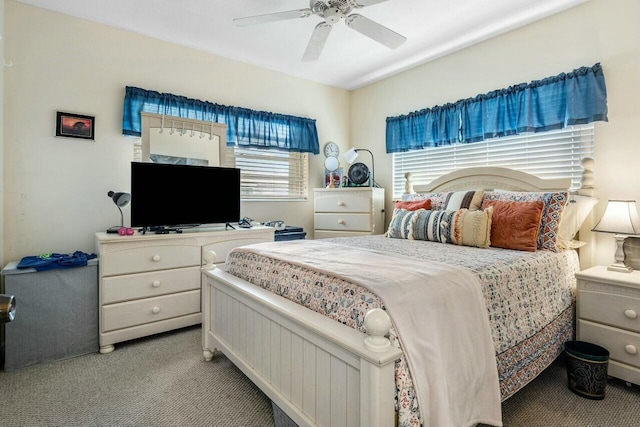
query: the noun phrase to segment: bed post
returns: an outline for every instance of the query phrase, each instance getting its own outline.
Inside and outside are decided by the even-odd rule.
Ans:
[[[581,180],[581,185],[577,192],[580,196],[581,195],[593,197],[595,194],[595,179],[593,169],[594,163],[594,159],[590,157],[586,157],[581,159],[581,163],[583,170]]]
[[[404,194],[414,194],[415,192],[413,188],[412,177],[412,173],[407,171],[404,175],[405,179],[405,185]]]
[[[383,366],[378,365],[361,358],[361,378],[360,385],[362,405],[360,409],[361,426],[390,426],[395,417],[395,402],[394,398],[395,388],[395,363],[389,363]],[[365,316],[364,325],[369,336],[364,341],[365,347],[374,352],[384,352],[392,346],[387,336],[392,325],[390,317],[383,309],[371,309]]]
[[[211,320],[211,315],[210,310],[205,310],[206,302],[211,300],[211,286],[209,286],[207,278],[204,272],[207,271],[212,271],[217,268],[214,263],[218,255],[213,251],[208,251],[203,256],[204,264],[201,269],[201,298],[202,320],[202,337],[203,353],[204,359],[208,362],[212,360],[216,348],[211,348],[207,333]]]

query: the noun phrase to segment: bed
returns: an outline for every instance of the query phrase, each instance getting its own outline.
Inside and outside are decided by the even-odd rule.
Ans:
[[[445,243],[453,234],[435,239],[391,238],[397,211],[386,235],[285,242],[239,248],[228,256],[224,270],[214,267],[215,253],[205,254],[207,283],[203,289],[203,352],[206,360],[211,360],[216,349],[224,353],[298,425],[364,426],[471,425],[478,423],[501,425],[500,402],[514,394],[548,366],[561,352],[564,344],[574,333],[575,272],[579,269],[578,253],[573,249],[528,251]],[[437,205],[439,194],[487,190],[483,197],[497,189],[521,194],[563,192],[570,186],[568,180],[545,180],[504,168],[472,168],[445,175],[428,186],[413,189],[408,175],[404,200],[411,204],[427,193]],[[593,190],[592,180],[587,167],[580,192],[587,197]],[[414,295],[429,294],[430,303]],[[415,214],[413,236],[419,236]],[[454,294],[445,294],[440,288],[453,289]],[[423,282],[433,282],[433,286],[423,289]]]

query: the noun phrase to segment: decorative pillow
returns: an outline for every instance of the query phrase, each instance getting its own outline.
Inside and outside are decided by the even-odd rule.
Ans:
[[[452,192],[441,192],[437,193],[423,193],[407,194],[403,194],[401,200],[404,201],[419,201],[429,199],[431,200],[431,210],[443,210],[446,206],[449,198]]]
[[[393,238],[398,238],[405,239],[409,238],[409,228],[411,221],[411,219],[416,213],[422,210],[411,211],[404,209],[394,209],[393,216],[386,234],[386,237]]]
[[[587,243],[573,240],[576,235],[582,226],[587,217],[598,202],[598,198],[579,195],[570,195],[567,203],[562,213],[558,233],[557,243],[559,248],[564,249],[580,247]]]
[[[453,211],[465,208],[471,210],[478,210],[481,208],[483,197],[483,193],[482,189],[477,191],[464,191],[429,193],[403,194],[402,197],[402,201],[416,201],[430,199],[431,201],[431,210],[449,210]]]
[[[492,208],[485,210],[471,211],[467,209],[461,209],[457,211],[438,211],[420,210],[411,218],[409,228],[409,239],[424,240],[485,248],[490,247],[490,236]]]
[[[399,200],[395,202],[395,209],[404,209],[410,211],[414,211],[420,209],[424,209],[428,210],[431,209],[431,199],[424,199],[426,200],[412,201],[399,201]]]
[[[524,202],[498,201],[485,200],[482,207],[485,209],[493,207],[491,231],[491,246],[510,249],[535,252],[537,248],[537,239],[539,232],[540,222],[544,205],[543,201]]]
[[[448,199],[447,204],[445,210],[451,210],[468,209],[472,211],[480,210],[482,205],[484,192],[485,191],[479,190],[475,191],[458,191],[451,193]]]
[[[423,211],[418,211],[411,219],[409,227],[409,239],[418,240],[424,240],[445,243],[451,243],[455,244],[457,240],[454,235],[455,230],[453,221],[456,211],[432,210],[427,210]]]
[[[485,210],[478,210],[474,211],[465,209],[461,209],[457,218],[456,226],[459,227],[460,233],[459,244],[467,246],[472,246],[482,248],[488,248],[491,244],[490,236],[492,223],[493,209],[489,208]]]
[[[540,222],[539,231],[537,239],[537,249],[547,249],[555,252],[559,251],[557,244],[557,236],[561,215],[568,198],[568,191],[552,192],[507,192],[489,191],[484,193],[484,200],[511,201],[529,202],[532,201],[544,201],[544,206]]]

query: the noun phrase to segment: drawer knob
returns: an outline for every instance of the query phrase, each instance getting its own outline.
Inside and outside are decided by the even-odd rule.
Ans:
[[[156,288],[160,286],[161,282],[157,280],[155,281],[153,281],[152,286]]]
[[[633,310],[629,309],[627,310],[625,310],[624,313],[625,317],[629,318],[630,319],[636,319],[637,317],[637,312]]]
[[[630,344],[625,346],[625,350],[628,354],[635,355],[637,352],[637,348],[633,345]]]
[[[154,255],[153,254],[152,260],[156,262],[160,261],[161,258],[160,255],[156,255],[158,254]]]
[[[341,207],[345,206],[345,203],[341,201],[339,201],[338,204],[338,206],[342,206]]]
[[[345,220],[341,219],[339,219],[338,222],[338,224],[343,225],[345,224]]]
[[[152,313],[156,314],[160,312],[160,308],[156,306],[157,307],[153,307],[152,312]]]

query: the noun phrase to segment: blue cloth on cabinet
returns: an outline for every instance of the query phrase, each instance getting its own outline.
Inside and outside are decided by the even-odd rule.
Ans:
[[[59,268],[73,268],[87,265],[88,260],[96,258],[96,254],[90,254],[80,251],[76,251],[71,254],[67,254],[53,253],[34,256],[28,256],[21,259],[17,266],[18,269],[33,268],[37,271],[44,271]]]

